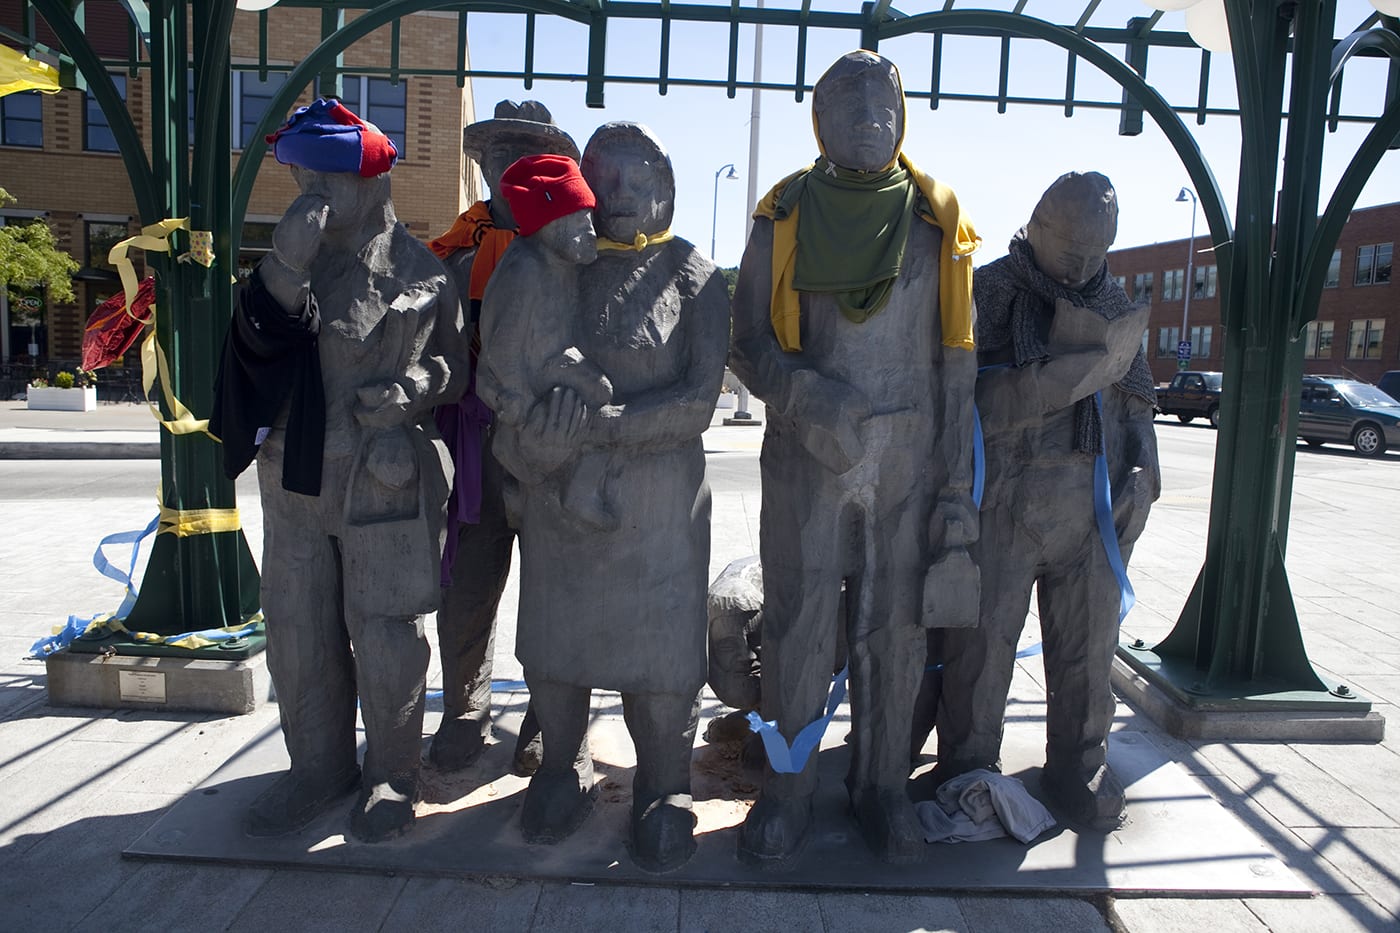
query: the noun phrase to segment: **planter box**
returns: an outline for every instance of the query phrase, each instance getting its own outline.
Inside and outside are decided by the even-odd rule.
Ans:
[[[35,387],[27,388],[27,407],[31,410],[94,411],[97,406],[96,387],[75,388]]]

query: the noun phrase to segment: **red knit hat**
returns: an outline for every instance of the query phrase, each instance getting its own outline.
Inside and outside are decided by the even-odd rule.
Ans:
[[[595,196],[585,181],[576,162],[567,156],[552,154],[538,154],[524,157],[511,164],[500,177],[500,189],[511,209],[522,236],[530,236],[552,221],[584,209],[592,209],[596,204]]]

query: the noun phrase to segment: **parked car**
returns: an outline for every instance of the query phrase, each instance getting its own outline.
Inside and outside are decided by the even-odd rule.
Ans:
[[[1189,423],[1197,417],[1203,417],[1209,420],[1212,426],[1218,427],[1222,380],[1221,372],[1184,371],[1177,373],[1169,384],[1156,390],[1157,406],[1163,414],[1174,415],[1183,423]]]
[[[1371,384],[1345,378],[1325,376],[1305,376],[1303,380],[1298,427],[1298,436],[1311,446],[1319,446],[1325,443],[1350,443],[1358,453],[1368,456],[1380,456],[1390,447],[1400,446],[1400,402]]]
[[[1376,384],[1379,389],[1394,398],[1400,401],[1400,370],[1395,370],[1384,373]]]

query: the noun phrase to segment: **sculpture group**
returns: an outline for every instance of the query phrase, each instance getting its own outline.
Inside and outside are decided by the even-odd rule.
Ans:
[[[388,192],[395,145],[333,100],[302,107],[270,141],[302,191],[275,230],[272,250],[242,292],[220,370],[215,419],[231,475],[257,457],[266,529],[262,572],[269,655],[291,766],[250,808],[248,831],[264,836],[297,831],[353,789],[349,835],[373,843],[410,830],[418,797],[428,614],[436,610],[445,710],[426,760],[444,773],[468,768],[489,743],[495,617],[517,535],[521,557],[517,645],[531,699],[513,765],[530,779],[518,819],[528,843],[556,844],[587,820],[595,789],[587,731],[592,690],[617,691],[636,753],[629,852],[644,871],[674,871],[694,853],[690,765],[706,678],[710,501],[701,436],[710,423],[727,363],[768,409],[761,464],[762,664],[755,705],[782,745],[823,714],[840,656],[850,691],[850,813],[872,853],[890,862],[917,860],[927,847],[914,802],[969,771],[998,768],[1006,694],[1033,584],[1039,595],[1049,700],[1044,788],[1064,816],[1102,830],[1117,825],[1125,798],[1104,757],[1113,705],[1108,673],[1130,592],[1124,566],[1159,489],[1151,379],[1139,350],[1145,323],[1104,262],[1116,232],[1117,198],[1103,175],[1071,173],[1052,183],[1003,258],[973,271],[978,238],[957,196],[904,153],[905,101],[897,68],[874,52],[850,52],[831,66],[812,92],[818,159],[779,182],[760,202],[732,301],[716,266],[671,231],[676,182],[664,145],[643,125],[615,121],[597,128],[581,153],[540,104],[501,102],[493,118],[465,127],[464,144],[492,191],[427,248],[397,224]],[[766,765],[759,794],[738,833],[738,857],[755,865],[790,865],[812,833],[816,754],[787,766]],[[938,766],[911,785],[910,753],[928,733],[915,703],[937,711]],[[355,761],[356,698],[366,730],[363,766]]]

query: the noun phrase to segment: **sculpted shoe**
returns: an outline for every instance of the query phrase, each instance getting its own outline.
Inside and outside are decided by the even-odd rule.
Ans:
[[[542,737],[538,732],[527,739],[523,734],[516,746],[513,761],[513,771],[517,776],[528,777],[534,775],[542,763],[543,754]]]
[[[465,769],[475,762],[486,748],[486,737],[490,731],[490,722],[470,719],[445,719],[435,734],[428,751],[428,760],[439,772],[450,773]]]
[[[359,782],[360,774],[357,767],[338,776],[323,780],[311,780],[295,777],[291,771],[282,775],[249,806],[246,828],[249,835],[260,837],[277,836],[293,832],[305,826],[334,802],[355,788]]]
[[[1106,764],[1100,766],[1087,781],[1065,770],[1047,764],[1042,773],[1041,786],[1047,796],[1071,819],[1098,831],[1108,832],[1117,828],[1122,822],[1126,804],[1124,786]]]
[[[707,743],[742,742],[754,735],[748,722],[746,710],[737,710],[730,713],[710,719],[702,736]]]
[[[810,796],[781,799],[763,795],[755,803],[740,829],[738,856],[743,862],[764,867],[779,868],[799,853],[805,844],[812,819],[812,802]]]
[[[908,863],[917,861],[924,855],[926,848],[919,822],[912,803],[903,788],[887,788],[867,787],[852,793],[852,814],[868,845],[882,861],[890,863]]]
[[[672,795],[657,801],[640,814],[634,813],[632,824],[632,854],[634,862],[646,872],[658,874],[669,872],[682,867],[692,856],[698,847],[692,835],[696,822],[689,795]]]
[[[415,778],[397,780],[400,787],[409,786],[414,789],[407,792],[397,790],[389,780],[362,789],[350,815],[350,834],[357,840],[367,843],[377,843],[401,836],[411,828],[414,818],[414,806],[417,796]]]
[[[556,844],[571,835],[582,823],[592,809],[592,781],[584,782],[573,768],[559,770],[538,770],[530,780],[522,807],[521,820],[522,834],[528,844]]]

